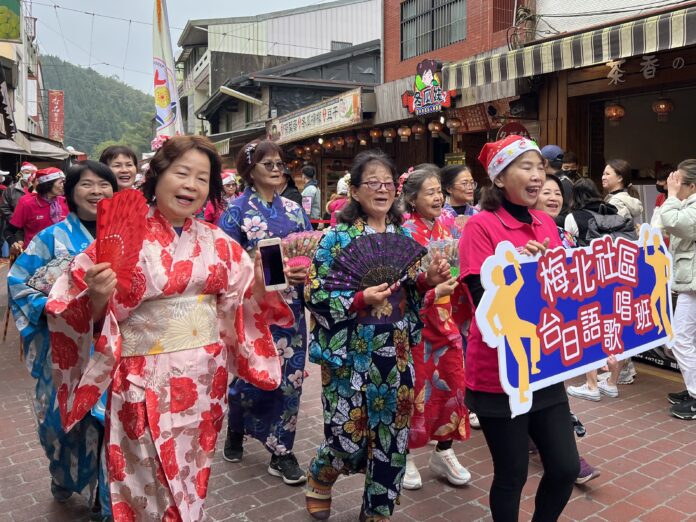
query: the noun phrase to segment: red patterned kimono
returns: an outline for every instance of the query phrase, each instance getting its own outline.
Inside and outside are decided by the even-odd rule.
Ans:
[[[467,319],[470,309],[466,304],[455,307],[454,318],[452,302],[467,303],[459,285],[453,295],[435,300],[435,289],[427,292],[420,314],[424,325],[421,342],[412,350],[415,372],[415,405],[409,437],[409,449],[424,447],[429,441],[466,440],[469,436],[468,411],[464,404],[465,378],[462,341],[458,323]],[[453,238],[446,220],[438,218],[432,225],[414,213],[405,224],[417,242],[427,247],[430,241]]]
[[[290,327],[294,318],[279,294],[266,294],[262,304],[252,296],[253,265],[245,251],[218,228],[198,220],[187,220],[179,237],[169,222],[153,207],[147,220],[147,233],[132,280],[133,286],[127,295],[116,294],[110,303],[102,327],[95,332],[94,353],[90,355],[93,328],[91,306],[84,281],[85,270],[94,264],[94,243],[85,253],[77,256],[70,272],[63,275],[54,286],[47,305],[52,346],[54,378],[62,420],[67,432],[87,413],[105,390],[110,389],[107,407],[106,439],[111,499],[115,521],[197,521],[204,518],[203,508],[217,436],[225,416],[228,383],[235,374],[263,389],[275,389],[281,380],[280,361],[267,326],[272,323]]]

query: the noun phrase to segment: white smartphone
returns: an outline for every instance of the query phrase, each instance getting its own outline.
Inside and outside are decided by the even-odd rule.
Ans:
[[[258,244],[264,278],[264,283],[267,290],[282,290],[288,287],[288,283],[284,271],[283,256],[280,237],[260,240]]]

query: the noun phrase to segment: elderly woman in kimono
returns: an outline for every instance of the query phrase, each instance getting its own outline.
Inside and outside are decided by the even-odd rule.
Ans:
[[[31,277],[40,269],[60,272],[61,258],[67,266],[70,259],[87,248],[94,240],[96,225],[96,205],[99,200],[112,197],[118,188],[116,179],[109,168],[98,162],[86,161],[70,168],[65,181],[65,195],[70,212],[66,219],[41,231],[32,239],[24,253],[20,255],[8,273],[9,303],[23,342],[25,360],[32,376],[37,380],[34,407],[37,419],[39,440],[48,457],[51,476],[51,492],[58,502],[66,501],[74,492],[93,497],[99,471],[98,449],[103,433],[103,424],[88,413],[68,434],[63,430],[52,375],[51,347],[45,311],[50,276],[35,280]],[[100,477],[100,502],[95,502],[94,516],[102,515],[109,516],[108,486],[103,468]]]
[[[389,157],[378,151],[366,151],[357,155],[351,169],[351,201],[341,210],[338,226],[324,234],[314,258],[306,287],[307,305],[316,321],[311,333],[310,360],[321,365],[325,438],[310,465],[306,495],[306,509],[315,519],[329,518],[331,507],[331,490],[339,475],[364,472],[366,476],[360,521],[388,521],[398,499],[405,470],[410,421],[414,400],[414,376],[411,351],[419,342],[422,325],[418,318],[422,296],[426,291],[450,278],[449,264],[435,256],[425,272],[417,276],[411,272],[401,285],[390,287],[385,283],[358,291],[331,291],[324,286],[335,258],[356,239],[364,235],[386,232],[409,236],[409,231],[402,226],[402,215],[395,197],[397,176],[395,166]]]
[[[169,139],[153,156],[143,191],[151,206],[145,222],[131,225],[145,227],[145,235],[128,291],[116,290],[117,278],[108,263],[95,264],[95,246],[76,257],[70,271],[56,282],[47,305],[53,350],[53,370],[61,415],[66,431],[78,423],[104,390],[109,390],[106,439],[112,508],[115,522],[137,520],[196,521],[204,519],[204,503],[217,436],[224,418],[225,397],[231,372],[265,389],[274,389],[280,384],[280,363],[267,323],[292,324],[292,315],[279,294],[265,292],[259,264],[255,267],[243,249],[215,226],[192,218],[208,197],[217,204],[222,191],[220,159],[212,143],[202,136],[180,136]],[[89,349],[93,335],[97,337],[92,356]]]
[[[265,391],[243,379],[235,380],[230,389],[229,399],[230,408],[227,438],[223,457],[230,462],[239,462],[243,455],[243,438],[245,433],[261,441],[271,454],[268,473],[281,478],[288,485],[302,484],[307,478],[292,452],[306,359],[306,333],[302,285],[306,275],[306,268],[298,267],[288,273],[289,286],[283,294],[294,315],[294,324],[288,328],[275,326],[271,328],[276,347],[282,356],[283,378],[280,388],[273,391]],[[231,203],[219,221],[219,226],[253,255],[259,241],[266,238],[285,237],[291,233],[312,230],[308,217],[298,204],[280,196],[277,192],[283,181],[284,166],[280,147],[271,141],[252,141],[241,150],[236,162],[237,169],[248,188]]]

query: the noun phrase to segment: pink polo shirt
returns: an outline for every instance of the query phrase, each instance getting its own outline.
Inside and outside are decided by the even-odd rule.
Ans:
[[[552,218],[542,211],[530,210],[532,217],[532,225],[522,223],[511,216],[503,207],[494,212],[483,211],[469,218],[459,243],[461,277],[469,275],[478,275],[485,260],[495,253],[496,246],[503,241],[510,241],[516,248],[522,248],[531,240],[542,242],[549,238],[549,249],[562,245],[557,227]],[[504,393],[500,383],[497,350],[490,347],[484,342],[474,317],[469,332],[466,351],[466,387],[472,390],[493,393]]]
[[[26,247],[36,234],[42,230],[54,224],[50,214],[50,204],[46,200],[34,193],[29,193],[20,198],[10,221],[12,225],[24,231],[24,245]],[[61,218],[56,222],[61,221],[66,218],[69,212],[64,196],[57,196],[61,209]]]

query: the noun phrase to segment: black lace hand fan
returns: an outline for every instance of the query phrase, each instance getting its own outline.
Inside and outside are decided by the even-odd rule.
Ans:
[[[427,249],[409,237],[394,233],[387,232],[364,235],[355,239],[344,249],[340,252],[333,262],[324,281],[324,288],[329,291],[359,291],[386,283],[392,285],[401,279],[407,271],[419,261],[427,253]]]

